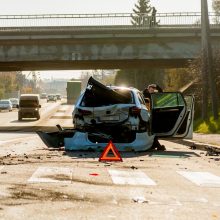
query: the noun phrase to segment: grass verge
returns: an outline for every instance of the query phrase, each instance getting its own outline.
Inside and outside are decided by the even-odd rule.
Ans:
[[[207,134],[220,134],[220,116],[218,120],[215,120],[213,116],[209,116],[209,117],[206,121],[199,119],[198,119],[194,121],[194,132],[202,133]]]

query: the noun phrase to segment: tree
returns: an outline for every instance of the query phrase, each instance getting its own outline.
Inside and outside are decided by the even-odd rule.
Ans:
[[[152,69],[140,70],[136,69],[138,70],[119,70],[116,75],[115,80],[115,84],[121,86],[125,86],[138,88],[140,90],[144,90],[144,88],[150,84],[155,83],[159,85],[164,88],[164,83],[165,77],[164,70],[160,69]]]
[[[215,15],[214,21],[217,25],[218,24],[220,23],[219,15],[220,17],[220,0],[213,0],[212,5],[212,7],[214,11],[216,16]]]
[[[165,75],[164,86],[166,91],[178,91],[183,88],[188,84],[198,78],[197,73],[194,72],[186,68],[179,68],[177,69],[168,69],[165,71]]]
[[[27,92],[26,91],[26,87],[31,87],[31,81],[27,79],[25,75],[18,71],[19,72],[0,72],[0,99],[5,98],[7,98],[12,95],[18,94],[18,92],[23,93]],[[29,89],[28,89],[29,91],[31,90]]]
[[[133,9],[133,11],[135,15],[132,15],[132,19],[131,21],[133,25],[138,26],[149,25],[151,20],[151,15],[152,7],[150,5],[150,0],[138,0],[138,4],[135,4],[135,9]]]
[[[212,5],[212,7],[216,14],[220,15],[220,0],[213,0]]]
[[[164,70],[160,69],[150,68],[142,69],[138,69],[138,65],[136,69],[124,70],[119,70],[116,75],[115,80],[115,84],[117,85],[132,86],[142,90],[148,85],[154,83],[158,84],[163,87],[164,77]],[[150,6],[150,0],[138,0],[138,4],[135,4],[135,9],[133,9],[134,15],[132,15],[132,19],[131,21],[134,26],[152,26],[156,24],[157,24],[156,19],[156,10],[155,8]]]
[[[196,59],[191,62],[188,69],[187,70],[188,73],[186,78],[191,82],[197,79],[195,83],[191,86],[190,93],[195,95],[196,107],[198,108],[195,108],[196,112],[195,112],[197,116],[201,117],[203,114],[203,106],[204,104],[202,99],[203,89],[204,89],[202,85],[203,81],[202,68],[201,69],[202,63],[202,56],[200,53],[200,56]],[[213,76],[213,80],[216,84],[217,92],[217,97],[220,97],[220,50],[215,49],[214,51],[213,49],[213,60],[212,64]],[[210,87],[208,87],[208,89],[204,91],[207,95],[207,111],[211,109],[211,103],[212,103]],[[218,98],[217,101],[217,106],[220,106],[220,101]]]
[[[7,98],[6,96],[10,93],[14,91],[16,91],[17,85],[16,76],[16,72],[0,72],[0,99],[3,98]]]

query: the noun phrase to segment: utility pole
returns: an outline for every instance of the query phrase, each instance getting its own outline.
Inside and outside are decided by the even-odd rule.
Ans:
[[[207,0],[201,0],[201,31],[202,51],[202,74],[203,78],[202,99],[202,117],[204,120],[207,119],[208,115],[208,95],[209,89],[207,88],[210,88],[211,96],[212,109],[213,115],[215,119],[218,119],[218,107],[217,103],[218,103],[217,95],[216,80],[213,72],[212,55],[212,50],[210,42],[210,33],[209,20],[208,9]]]

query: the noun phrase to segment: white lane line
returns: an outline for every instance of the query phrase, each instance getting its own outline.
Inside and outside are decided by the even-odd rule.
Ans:
[[[220,187],[220,177],[208,172],[199,172],[181,171],[177,171],[177,173],[178,173],[190,181],[194,183],[199,186],[212,187]]]
[[[58,115],[53,115],[55,116],[51,116],[50,119],[72,119],[72,116]]]
[[[72,174],[72,170],[68,168],[62,167],[39,167],[33,174],[29,180],[28,181],[28,182],[35,183],[71,183]]]
[[[108,170],[109,173],[111,177],[114,184],[120,184],[137,185],[155,185],[157,184],[144,173],[145,172],[139,171],[132,171],[112,170]]]
[[[67,105],[69,106],[62,106],[57,110],[58,111],[54,113],[50,118],[51,119],[72,119],[72,115],[73,107],[72,105]]]
[[[31,135],[24,137],[14,138],[10,140],[8,140],[0,141],[0,145],[6,144],[9,143],[18,141],[22,141],[28,139],[38,138],[36,135],[32,136]]]

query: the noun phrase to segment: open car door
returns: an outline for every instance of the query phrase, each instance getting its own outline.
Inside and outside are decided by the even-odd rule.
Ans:
[[[188,96],[184,96],[185,102],[186,100],[187,108],[187,112],[185,117],[181,125],[177,131],[174,137],[176,138],[180,138],[191,139],[193,138],[193,128],[194,110],[194,96],[190,95],[186,95]]]
[[[183,138],[187,136],[192,138],[192,125],[193,115],[194,101],[193,97],[184,99],[182,93],[178,92],[166,92],[162,93],[151,93],[151,129],[152,133],[159,137],[168,137]]]

